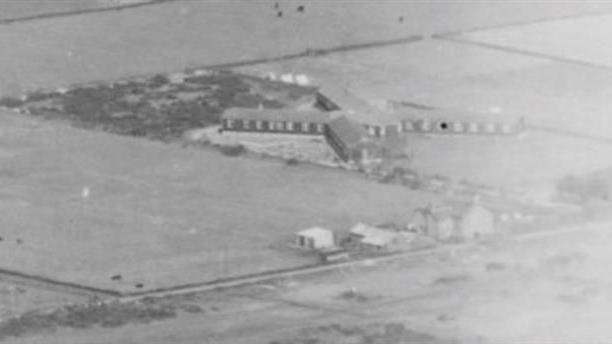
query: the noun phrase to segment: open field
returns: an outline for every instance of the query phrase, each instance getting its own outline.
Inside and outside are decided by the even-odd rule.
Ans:
[[[2,236],[1,267],[104,288],[134,291],[196,282],[313,262],[314,257],[298,255],[285,248],[294,231],[319,224],[343,231],[359,220],[374,223],[387,221],[408,222],[412,215],[410,210],[435,196],[367,181],[357,175],[348,175],[342,171],[304,166],[297,168],[278,162],[239,157],[231,158],[209,149],[185,149],[181,147],[70,128],[63,125],[2,113],[0,119],[2,123],[0,184],[3,189],[0,200]],[[110,276],[122,273],[122,281],[111,281]],[[142,289],[135,288],[136,283],[143,283]]]
[[[459,40],[484,43],[499,47],[500,49],[509,48],[528,53],[540,54],[544,56],[565,60],[569,63],[583,64],[602,69],[612,69],[612,49],[606,44],[608,37],[607,33],[612,29],[612,15],[600,15],[594,16],[564,19],[511,27],[483,30],[457,36]]]
[[[569,15],[611,10],[612,4],[597,1],[587,2],[564,2],[551,6],[544,3],[504,2],[419,2],[397,1],[374,2],[358,1],[307,1],[304,13],[294,11],[299,1],[279,1],[284,17],[278,18],[273,8],[273,1],[234,0],[225,2],[221,7],[217,1],[178,1],[114,12],[107,12],[27,22],[0,27],[0,45],[10,47],[0,57],[0,72],[3,76],[0,86],[0,94],[19,93],[25,89],[59,86],[80,82],[102,79],[114,79],[129,75],[178,70],[192,66],[225,64],[232,62],[266,58],[301,52],[307,49],[320,49],[379,40],[389,40],[419,34],[428,35],[435,32],[443,32]],[[398,22],[398,16],[404,16],[404,22]]]
[[[401,336],[392,341],[378,331],[368,332],[369,328],[378,324],[400,324],[410,332],[396,331],[407,338],[420,334],[426,343],[513,343],[517,342],[558,343],[574,342],[607,343],[612,339],[606,322],[611,315],[607,305],[612,297],[608,270],[610,235],[606,230],[610,223],[592,225],[592,230],[567,232],[554,237],[493,243],[472,250],[353,268],[303,279],[280,281],[274,284],[177,297],[174,302],[180,304],[186,302],[199,306],[202,311],[195,314],[181,314],[174,319],[149,324],[144,332],[142,326],[128,325],[116,329],[94,328],[87,331],[59,330],[54,334],[47,333],[19,338],[19,343],[104,343],[128,338],[135,343],[167,343],[169,339],[182,343],[306,343],[314,341],[333,344],[350,339],[357,343],[398,343]],[[171,298],[162,300],[160,304],[173,303]]]
[[[357,222],[410,222],[413,209],[440,196],[364,180],[360,175],[245,156],[231,158],[209,149],[187,148],[71,128],[64,124],[0,111],[0,267],[123,292],[135,292],[312,263],[316,257],[293,253],[286,245],[296,230],[316,225],[342,230]],[[579,235],[552,243],[508,245],[474,253],[388,266],[344,271],[336,275],[266,287],[266,292],[247,289],[192,301],[204,310],[144,327],[131,325],[118,329],[93,328],[88,331],[59,331],[55,336],[41,335],[21,340],[44,343],[147,342],[219,343],[286,342],[341,322],[344,329],[392,321],[437,338],[458,338],[466,342],[535,341],[609,342],[609,310],[600,307],[612,301],[606,270],[610,239],[607,235],[584,238]],[[277,18],[272,1],[234,0],[220,5],[213,1],[179,1],[121,11],[49,19],[0,26],[0,43],[9,48],[0,55],[0,95],[17,95],[27,89],[180,70],[192,66],[229,64],[351,44],[483,27],[612,9],[612,4],[567,2],[557,4],[510,2],[311,1],[302,15],[295,10],[300,1],[279,1],[284,14]],[[418,43],[305,58],[239,69],[255,73],[273,70],[306,73],[325,87],[345,87],[379,105],[385,99],[480,111],[524,115],[530,124],[597,136],[612,137],[612,125],[609,120],[611,71],[436,39],[426,39]],[[409,148],[415,152],[414,170],[512,187],[541,185],[567,173],[582,173],[608,166],[612,145],[531,131],[524,138],[504,140],[414,137]],[[72,300],[62,294],[25,292],[6,314]],[[589,62],[600,63],[607,53],[589,50]],[[589,30],[605,30],[605,23],[592,19]],[[357,285],[356,300],[339,296]],[[0,283],[0,303],[10,305],[13,294],[3,295]],[[549,52],[571,58],[554,42]],[[15,7],[12,17],[29,9]],[[514,46],[514,38],[502,37]]]
[[[541,187],[550,190],[554,182],[569,174],[580,175],[609,167],[612,163],[609,158],[612,154],[612,145],[581,139],[571,138],[535,131],[528,131],[524,137],[518,138],[456,137],[439,137],[413,136],[409,142],[408,150],[414,153],[415,158],[411,161],[410,166],[418,171],[452,177],[458,180],[464,179],[478,183],[503,187],[510,190],[519,188],[534,191]]]

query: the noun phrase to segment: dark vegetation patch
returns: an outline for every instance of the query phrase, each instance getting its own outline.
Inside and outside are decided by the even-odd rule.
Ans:
[[[171,76],[160,74],[147,78],[128,80],[113,83],[86,85],[55,91],[37,91],[20,98],[5,97],[0,100],[0,106],[15,109],[21,112],[48,119],[66,119],[76,127],[101,130],[122,135],[141,137],[168,142],[179,139],[186,130],[219,124],[223,111],[229,107],[268,108],[282,108],[315,91],[307,89],[296,90],[288,89],[283,91],[283,85],[278,85],[267,80],[250,77],[224,71],[212,71],[199,75],[184,74]]]
[[[561,294],[556,296],[556,300],[563,303],[575,306],[578,305],[582,305],[587,304],[589,300],[587,296],[579,294]]]
[[[469,281],[471,278],[471,276],[467,274],[457,274],[455,275],[441,276],[433,281],[434,286],[435,285],[444,285],[460,283]]]
[[[491,263],[487,263],[485,267],[486,271],[500,271],[505,270],[507,269],[507,265],[505,263],[497,262],[489,262]]]
[[[350,301],[362,302],[366,302],[370,300],[369,296],[352,289],[341,293],[339,296],[340,299]]]
[[[607,201],[611,201],[612,191],[612,174],[609,170],[601,173],[584,176],[574,176],[570,175],[563,178],[557,182],[556,188],[558,193],[563,199],[579,203],[584,203],[592,200]]]
[[[102,327],[119,327],[128,324],[144,324],[176,317],[178,312],[195,313],[205,313],[203,308],[187,299],[173,298],[164,298],[158,299],[146,298],[137,302],[122,303],[118,302],[104,303],[93,302],[86,304],[65,306],[51,312],[30,312],[14,318],[10,318],[0,322],[0,341],[9,337],[18,337],[28,334],[33,334],[53,331],[59,328],[85,329],[97,326]]]
[[[584,263],[588,258],[586,254],[582,252],[576,251],[569,252],[565,252],[552,255],[548,257],[543,258],[540,263],[541,267],[549,269],[564,268],[574,265],[578,265]]]
[[[241,155],[245,153],[246,153],[246,148],[242,145],[239,144],[235,145],[225,145],[219,146],[219,151],[220,149],[221,153],[227,156],[231,156],[232,157]]]
[[[448,341],[440,339],[428,334],[419,332],[406,328],[403,323],[376,323],[363,326],[346,326],[338,324],[334,324],[306,329],[302,331],[294,338],[283,340],[270,341],[269,344],[335,344],[340,343],[369,344],[396,344],[400,343],[425,344],[434,344],[451,343]]]
[[[300,164],[300,161],[298,159],[294,158],[288,158],[290,159],[286,159],[286,164],[289,166],[296,166]]]

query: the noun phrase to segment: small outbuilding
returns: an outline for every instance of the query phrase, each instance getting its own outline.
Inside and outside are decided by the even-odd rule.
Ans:
[[[362,223],[358,223],[350,229],[350,236],[352,239],[357,241],[363,246],[380,250],[390,250],[402,248],[409,244],[414,238],[414,233],[402,233],[391,230],[375,227]]]
[[[314,227],[307,229],[303,230],[296,233],[295,244],[297,247],[307,249],[327,249],[335,247],[335,237],[333,231],[324,228],[318,227]]]

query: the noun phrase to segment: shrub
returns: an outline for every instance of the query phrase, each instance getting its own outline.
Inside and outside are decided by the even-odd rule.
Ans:
[[[294,158],[290,158],[286,160],[286,164],[289,166],[296,166],[300,164],[300,161],[298,159]]]
[[[171,81],[165,75],[161,74],[157,74],[150,79],[148,84],[152,87],[159,87],[167,84]]]
[[[264,108],[273,109],[280,109],[284,107],[284,104],[276,100],[272,100],[266,99],[262,102],[262,104]]]
[[[220,146],[219,148],[222,153],[227,156],[238,156],[244,154],[246,151],[245,147],[239,144],[237,145],[228,145]]]
[[[558,192],[564,195],[569,196],[583,202],[594,199],[603,200],[610,200],[610,187],[609,182],[602,178],[597,176],[591,176],[582,178],[574,176],[566,176],[557,183],[556,188]]]
[[[53,97],[53,94],[49,93],[39,92],[41,91],[38,91],[30,93],[27,96],[27,101],[35,102],[39,101],[43,101]]]
[[[3,106],[9,108],[16,108],[20,107],[24,105],[23,101],[17,98],[11,97],[3,97],[1,98],[0,99],[0,106]]]

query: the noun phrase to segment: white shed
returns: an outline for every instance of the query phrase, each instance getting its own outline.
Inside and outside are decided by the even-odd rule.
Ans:
[[[310,81],[309,79],[306,75],[302,74],[299,74],[295,76],[295,81],[298,85],[305,86],[310,85]]]
[[[294,83],[294,75],[289,73],[287,74],[283,74],[280,76],[280,80],[283,82],[288,83]]]
[[[300,248],[313,249],[319,249],[335,247],[335,243],[334,234],[331,230],[319,227],[314,227],[312,228],[306,229],[296,233],[296,240],[295,244]]]

